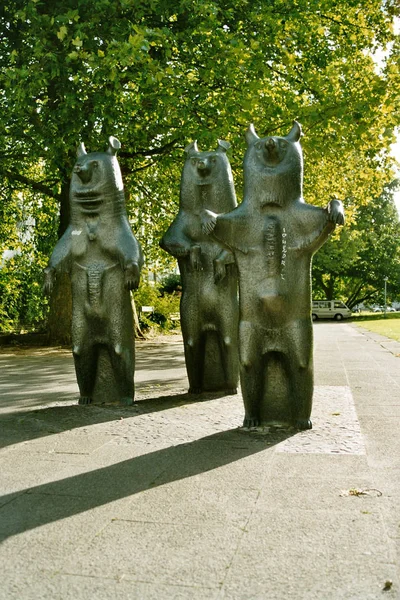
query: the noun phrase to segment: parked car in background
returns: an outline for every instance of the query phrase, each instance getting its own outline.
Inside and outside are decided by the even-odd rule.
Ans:
[[[375,306],[374,308],[373,306],[372,312],[376,313],[383,312],[383,307],[381,306]]]
[[[351,317],[352,312],[345,303],[339,300],[312,300],[312,317],[313,321],[320,319],[328,319],[330,318],[339,321]]]

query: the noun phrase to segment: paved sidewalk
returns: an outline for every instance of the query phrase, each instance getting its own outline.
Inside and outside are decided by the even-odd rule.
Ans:
[[[188,395],[181,338],[137,343],[136,403],[133,407],[77,406],[77,387],[70,352],[51,349],[20,351],[0,350],[0,432],[1,439],[0,470],[0,600],[171,600],[283,600],[330,600],[400,598],[400,357],[358,327],[340,323],[315,324],[315,393],[312,430],[300,433],[245,432],[239,428],[244,417],[241,396],[206,395],[202,400]]]

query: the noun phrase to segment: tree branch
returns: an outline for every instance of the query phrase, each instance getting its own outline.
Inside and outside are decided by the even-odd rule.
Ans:
[[[40,192],[50,197],[54,198],[59,199],[59,195],[54,193],[53,189],[44,183],[35,181],[25,176],[18,173],[14,173],[10,171],[3,171],[3,175],[13,182],[17,182],[29,187],[33,190]]]
[[[157,148],[148,149],[144,149],[133,152],[122,151],[118,154],[122,158],[129,158],[133,159],[139,157],[144,157],[151,156],[162,155],[167,153],[178,144],[179,140],[177,139],[170,141],[164,145]]]

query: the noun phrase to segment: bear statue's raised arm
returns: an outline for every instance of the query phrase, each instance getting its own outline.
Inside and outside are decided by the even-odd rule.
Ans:
[[[290,249],[302,251],[301,250],[307,251],[313,254],[323,245],[336,226],[344,224],[344,211],[342,202],[336,199],[332,199],[328,204],[326,208],[322,208],[303,203],[298,206],[298,236],[295,245]]]
[[[185,211],[181,209],[176,217],[167,230],[160,242],[160,247],[167,252],[176,258],[178,258],[189,255],[190,249],[193,241],[185,232],[185,230],[188,218],[185,214]]]
[[[44,271],[44,284],[43,289],[46,294],[50,294],[52,290],[57,272],[64,272],[69,273],[71,268],[71,256],[72,258],[71,250],[72,246],[71,241],[73,233],[73,228],[70,224],[67,229],[57,243],[52,253],[48,264]]]

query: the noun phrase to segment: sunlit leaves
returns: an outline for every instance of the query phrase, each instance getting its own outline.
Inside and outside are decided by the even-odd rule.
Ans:
[[[388,13],[383,10],[381,0],[362,2],[327,0],[266,1],[236,0],[98,0],[39,2],[30,0],[4,0],[0,54],[0,130],[3,152],[0,168],[9,183],[25,193],[30,179],[47,187],[49,195],[41,195],[46,206],[52,193],[61,206],[62,219],[66,219],[67,186],[78,143],[83,139],[89,151],[105,148],[110,133],[122,141],[120,160],[129,197],[130,217],[144,246],[150,264],[162,259],[156,242],[176,211],[184,147],[195,138],[203,150],[214,147],[219,137],[232,143],[230,155],[240,200],[245,128],[253,121],[259,134],[286,134],[294,117],[302,123],[304,132],[305,178],[304,193],[307,200],[324,206],[333,195],[345,200],[349,214],[378,196],[391,177],[388,151],[395,125],[399,124],[399,40],[393,35],[391,21],[397,9],[393,0],[386,3]],[[371,57],[379,49],[384,50],[379,68]],[[12,175],[22,174],[27,182],[25,188]],[[31,168],[40,164],[39,172]]]
[[[372,301],[382,291],[384,278],[388,277],[390,297],[394,300],[400,295],[400,224],[396,208],[393,201],[393,193],[396,188],[396,183],[386,187],[382,194],[367,204],[355,206],[350,203],[350,219],[346,227],[337,232],[333,237],[314,257],[313,272],[314,297],[331,299],[339,297],[346,301],[350,307],[364,301]]]

